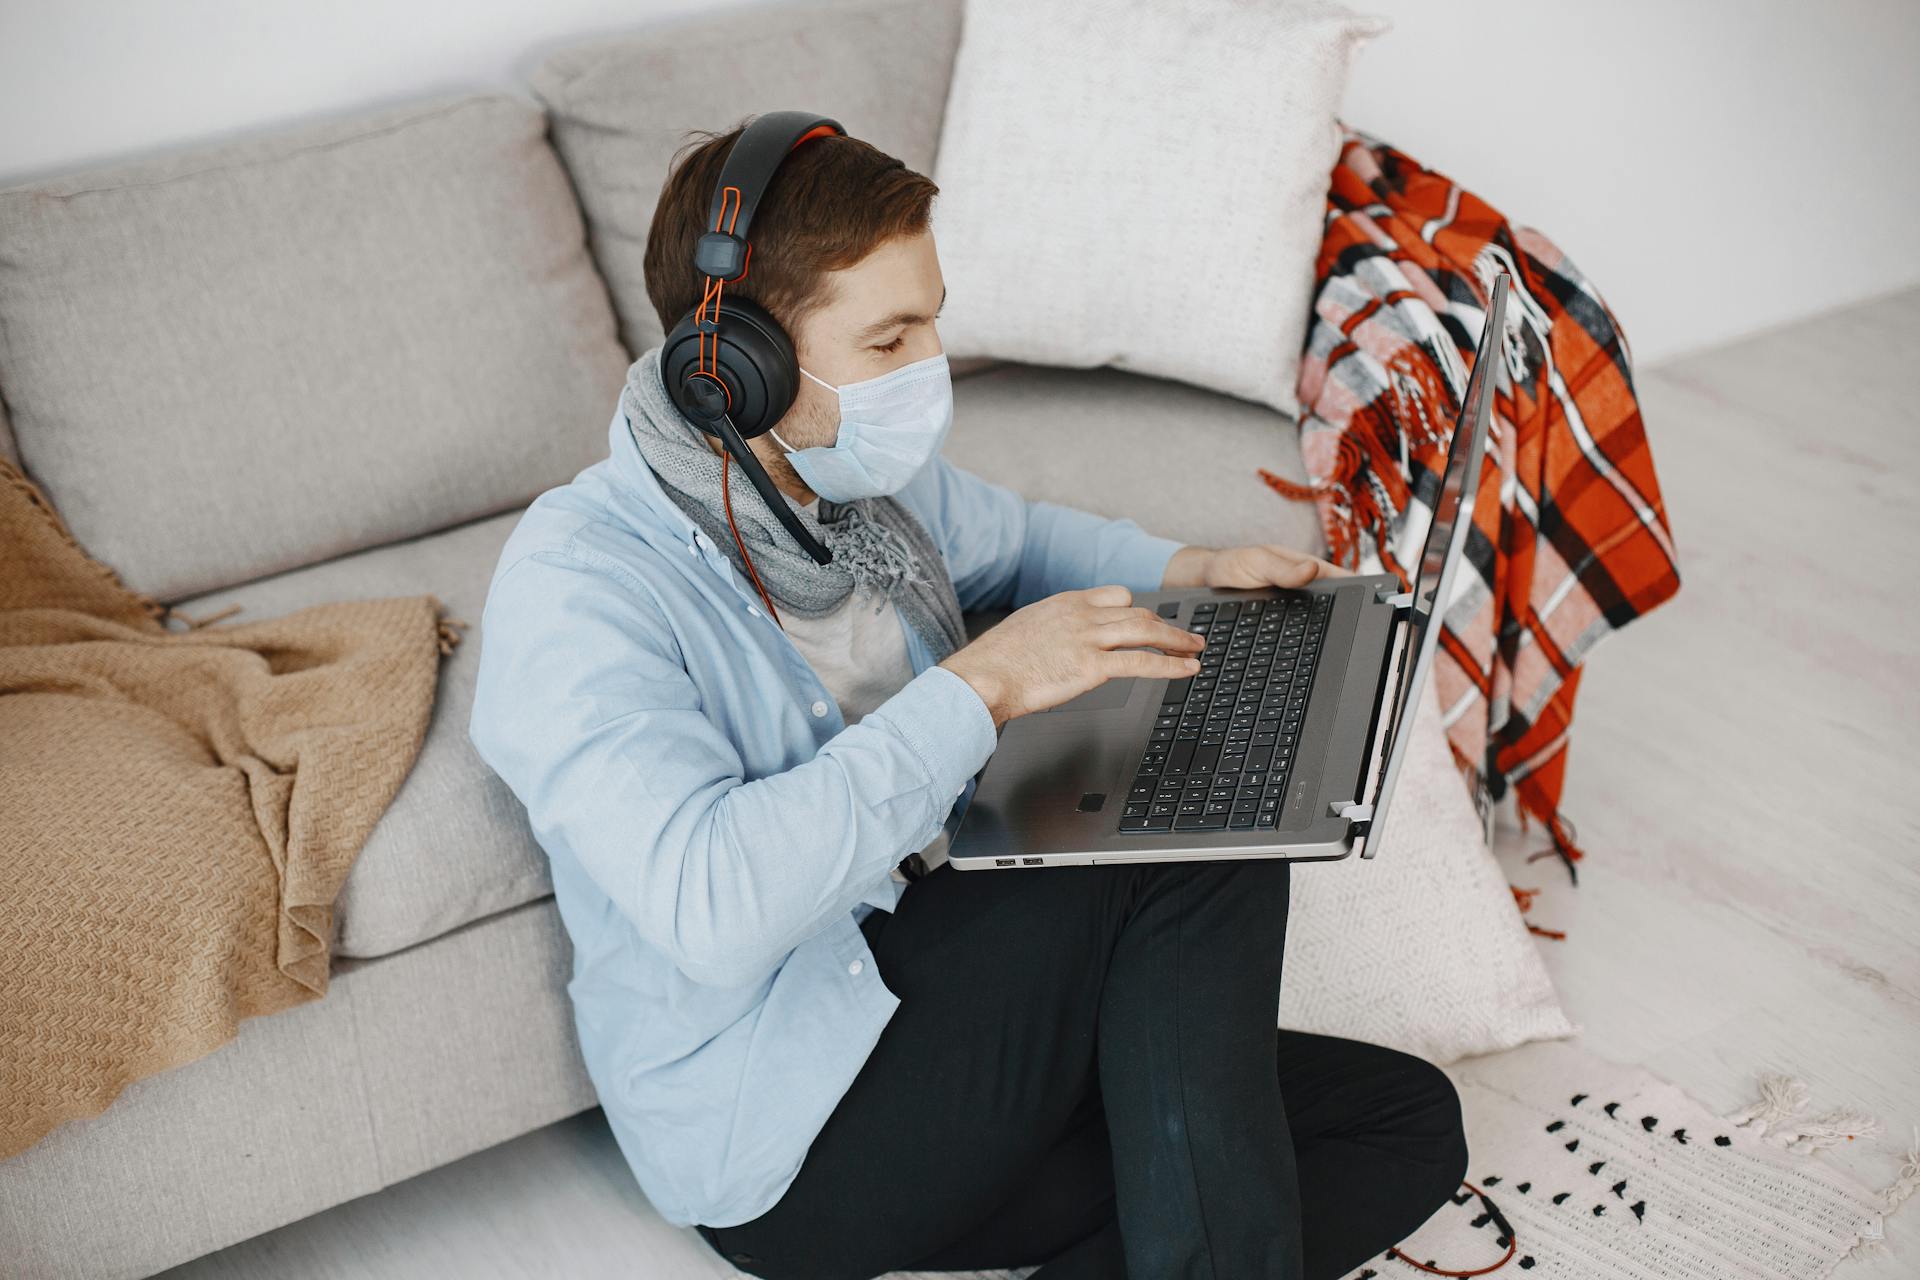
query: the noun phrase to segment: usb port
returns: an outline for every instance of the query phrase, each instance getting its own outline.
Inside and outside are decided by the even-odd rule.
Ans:
[[[1043,865],[1044,861],[1042,857],[1025,857],[1021,859],[1023,865]]]
[[[1015,865],[1015,858],[1007,857],[1009,858],[995,858],[995,866],[1011,866]]]

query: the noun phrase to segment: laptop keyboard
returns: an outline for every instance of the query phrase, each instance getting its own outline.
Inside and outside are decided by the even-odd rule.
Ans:
[[[1272,828],[1276,827],[1332,605],[1332,596],[1300,594],[1266,599],[1201,602],[1195,606],[1188,629],[1207,638],[1197,675],[1169,682],[1133,780],[1119,828],[1123,834]],[[1160,607],[1163,617],[1178,617],[1178,601]]]

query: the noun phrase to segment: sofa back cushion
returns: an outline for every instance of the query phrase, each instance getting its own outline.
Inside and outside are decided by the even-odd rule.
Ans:
[[[930,175],[960,28],[962,0],[843,0],[689,18],[630,36],[593,42],[554,54],[535,70],[531,87],[548,108],[554,143],[565,160],[585,212],[595,258],[608,282],[627,350],[635,356],[663,340],[664,330],[645,290],[644,255],[655,207],[672,158],[691,130],[723,131],[767,110],[804,109],[837,119],[848,133]]]
[[[504,95],[461,95],[0,191],[0,374],[21,458],[87,548],[136,587],[169,601],[524,504],[604,454],[604,425],[627,369],[605,288],[588,258],[579,211],[535,105]]]

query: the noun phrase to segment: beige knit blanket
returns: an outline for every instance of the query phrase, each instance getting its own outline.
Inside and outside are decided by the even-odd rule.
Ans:
[[[328,985],[333,903],[354,858],[411,767],[426,732],[441,656],[459,638],[432,595],[319,605],[265,622],[169,629],[165,607],[124,587],[110,569],[84,554],[40,491],[16,468],[0,458],[0,1159],[28,1148],[61,1122],[99,1113],[133,1080],[203,1056],[234,1036],[239,1021],[321,997]]]

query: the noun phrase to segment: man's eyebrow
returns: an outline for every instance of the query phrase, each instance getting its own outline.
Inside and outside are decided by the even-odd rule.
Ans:
[[[855,332],[853,336],[857,340],[878,336],[898,325],[921,322],[932,318],[918,313],[906,312],[898,312],[881,320],[863,327]],[[940,305],[943,307],[948,292],[944,286]]]

